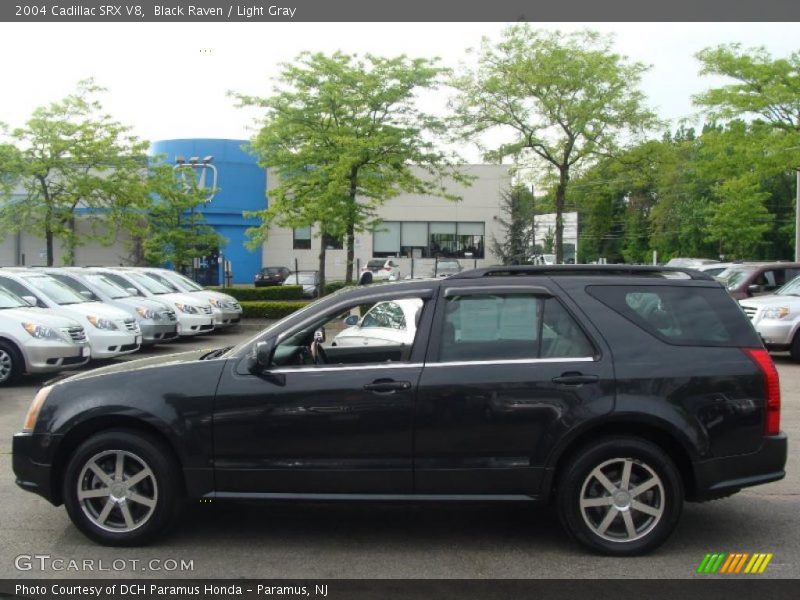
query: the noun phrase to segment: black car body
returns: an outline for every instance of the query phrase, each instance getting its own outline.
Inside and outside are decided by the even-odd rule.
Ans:
[[[788,442],[779,429],[780,401],[776,370],[746,317],[718,283],[698,272],[636,267],[553,266],[479,269],[446,279],[416,280],[342,290],[304,308],[231,350],[208,353],[195,352],[107,367],[61,381],[40,392],[28,416],[25,431],[14,437],[13,462],[18,484],[58,505],[65,502],[75,524],[94,540],[111,544],[145,543],[167,526],[180,498],[250,499],[555,501],[567,532],[596,551],[621,555],[641,553],[661,544],[676,525],[684,500],[707,500],[783,478]],[[416,337],[412,345],[319,349],[325,334],[319,323],[331,323],[353,308],[394,298],[421,298],[424,304],[415,318]]]
[[[286,267],[281,267],[264,267],[257,272],[254,277],[254,287],[276,286],[282,284],[290,273],[290,269]]]

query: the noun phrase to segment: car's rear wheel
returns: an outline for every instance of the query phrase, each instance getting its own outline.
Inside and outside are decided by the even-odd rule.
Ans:
[[[679,472],[671,458],[658,446],[642,439],[631,437],[608,437],[583,447],[572,456],[559,476],[557,494],[559,516],[566,530],[576,539],[593,550],[606,554],[622,556],[641,554],[657,547],[667,539],[677,524],[682,510],[683,488]]]
[[[170,450],[158,440],[146,434],[128,430],[114,430],[95,435],[84,442],[75,452],[69,461],[64,481],[63,496],[68,513],[74,524],[88,537],[104,545],[125,546],[146,544],[166,530],[176,518],[181,499],[180,472]]]
[[[13,384],[22,374],[24,370],[23,358],[15,346],[8,342],[4,341],[0,341],[0,386]]]

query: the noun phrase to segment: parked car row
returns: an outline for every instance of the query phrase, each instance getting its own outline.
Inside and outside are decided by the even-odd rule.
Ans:
[[[53,372],[82,365],[92,359],[106,359],[136,352],[143,346],[169,342],[179,337],[196,335],[239,323],[242,312],[240,304],[228,295],[205,289],[183,275],[166,269],[125,267],[90,267],[30,268],[0,267],[0,385],[11,383],[24,373]]]

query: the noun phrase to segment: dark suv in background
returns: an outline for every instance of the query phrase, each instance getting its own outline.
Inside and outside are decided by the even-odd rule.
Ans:
[[[554,502],[566,531],[590,549],[613,555],[641,554],[661,544],[675,528],[685,501],[710,500],[783,478],[788,443],[780,430],[780,395],[777,371],[747,318],[718,282],[696,271],[653,267],[545,266],[484,268],[441,279],[415,280],[341,290],[304,308],[235,347],[142,360],[71,377],[40,389],[29,410],[23,431],[13,438],[13,463],[18,485],[66,508],[77,527],[100,544],[129,545],[148,542],[172,523],[183,499],[490,501]],[[370,344],[332,345],[333,337],[370,313],[375,324]],[[416,311],[392,310],[402,301],[413,300]],[[405,332],[403,336],[381,336],[381,330]]]

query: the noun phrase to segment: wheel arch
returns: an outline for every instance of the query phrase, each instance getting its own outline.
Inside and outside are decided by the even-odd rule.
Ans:
[[[180,485],[184,495],[186,491],[186,483],[180,456],[174,445],[167,435],[153,424],[135,417],[119,415],[105,415],[85,420],[71,429],[64,436],[59,445],[51,467],[51,502],[57,506],[63,503],[62,489],[64,476],[69,459],[81,444],[95,434],[110,430],[124,430],[146,434],[162,443],[170,452],[181,472]]]
[[[680,474],[684,489],[685,499],[690,500],[696,496],[695,475],[690,447],[669,424],[649,420],[622,419],[598,424],[578,432],[553,453],[549,462],[544,484],[543,495],[549,501],[553,496],[558,483],[558,478],[564,467],[580,449],[592,443],[592,441],[611,436],[625,436],[638,438],[656,444],[673,460]]]
[[[22,362],[23,370],[22,368],[23,373],[27,371],[27,364],[25,355],[20,346],[15,340],[11,338],[6,336],[0,335],[0,342],[8,343],[17,354]]]

